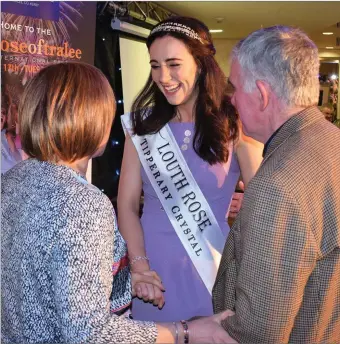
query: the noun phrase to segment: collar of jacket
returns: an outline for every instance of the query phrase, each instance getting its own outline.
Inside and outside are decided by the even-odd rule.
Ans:
[[[305,127],[310,125],[316,121],[321,120],[325,117],[323,115],[320,111],[316,106],[312,106],[304,109],[291,117],[282,125],[277,133],[272,139],[268,146],[267,150],[266,150],[262,164],[266,161],[275,150],[284,142],[289,139],[289,137],[298,131],[303,129]]]

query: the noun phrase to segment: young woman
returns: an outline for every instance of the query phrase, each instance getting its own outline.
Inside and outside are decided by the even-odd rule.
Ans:
[[[162,310],[137,298],[133,303],[132,312],[135,319],[166,321],[212,314],[211,291],[219,261],[219,256],[230,229],[225,218],[239,175],[239,165],[245,186],[255,173],[262,159],[262,145],[249,138],[243,136],[239,127],[238,118],[227,94],[226,77],[214,59],[215,50],[208,28],[196,19],[184,17],[172,17],[156,25],[147,40],[150,57],[151,74],[147,83],[133,104],[131,115],[123,115],[123,125],[127,132],[118,197],[118,213],[120,230],[127,243],[132,271],[147,272],[150,268],[158,273],[166,290],[164,294],[165,304]],[[137,296],[160,295],[161,291],[151,285],[138,284]],[[140,196],[143,188],[144,194],[143,216],[139,219]]]

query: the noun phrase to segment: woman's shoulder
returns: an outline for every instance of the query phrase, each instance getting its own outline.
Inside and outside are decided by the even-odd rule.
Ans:
[[[67,238],[71,233],[75,233],[82,227],[82,237],[94,237],[98,236],[111,237],[115,226],[115,215],[113,206],[110,200],[103,192],[93,185],[74,178],[66,187],[61,187],[57,192],[56,196],[62,198],[62,202],[58,200],[57,208],[59,208],[60,214],[63,217],[58,221],[59,232],[64,234]]]
[[[108,211],[112,212],[113,208],[112,204],[109,198],[100,190],[95,186],[91,184],[84,181],[78,180],[73,180],[71,185],[69,185],[71,192],[67,192],[69,193],[68,200],[69,205],[73,207],[88,213],[89,212],[95,213],[99,211]]]
[[[23,193],[28,192],[34,197],[39,197],[40,202],[51,208],[52,203],[54,208],[57,212],[63,210],[71,213],[73,209],[97,208],[99,207],[112,209],[112,204],[106,195],[95,186],[89,183],[78,175],[71,168],[62,165],[58,165],[48,162],[39,161],[35,159],[29,159],[20,163],[11,170],[5,175],[5,183],[8,187],[8,191],[15,189],[17,193]]]

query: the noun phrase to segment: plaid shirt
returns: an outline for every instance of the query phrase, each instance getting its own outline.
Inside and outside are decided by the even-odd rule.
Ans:
[[[222,322],[223,326],[232,337],[241,343],[340,343],[340,130],[325,120],[317,108],[311,107],[294,116],[287,121],[270,143],[261,166],[245,191],[242,208],[232,228],[225,246],[220,266],[213,291],[214,312],[219,312],[226,309],[232,309],[236,314]]]

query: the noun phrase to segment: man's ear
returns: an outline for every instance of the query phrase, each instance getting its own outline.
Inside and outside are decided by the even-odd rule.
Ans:
[[[257,80],[256,83],[258,89],[260,93],[261,99],[261,103],[260,107],[261,111],[264,111],[268,105],[269,101],[269,94],[267,86],[263,81],[259,80]]]

